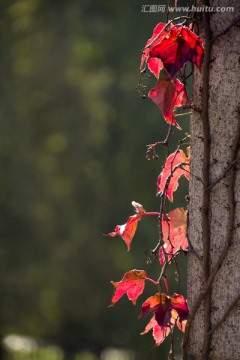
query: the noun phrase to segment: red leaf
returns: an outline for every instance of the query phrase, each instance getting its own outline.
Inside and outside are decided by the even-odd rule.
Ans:
[[[177,153],[175,152],[168,156],[162,171],[158,177],[157,184],[157,195],[160,195],[164,192],[171,202],[173,201],[173,192],[177,189],[180,176],[185,176],[188,181],[190,177],[189,168],[189,156],[188,158],[180,148]],[[186,165],[182,165],[182,168],[178,167],[183,163],[187,163]]]
[[[155,296],[151,296],[143,303],[141,312],[140,317],[146,315],[150,313],[155,313],[155,318],[160,326],[165,326],[169,324],[171,317],[171,312],[172,310],[170,306],[169,307],[170,302],[169,298],[165,293],[159,294],[161,293],[157,293]]]
[[[149,58],[148,61],[148,67],[150,71],[154,74],[157,79],[159,78],[160,71],[162,70],[163,66],[163,64],[161,60],[157,58]]]
[[[145,213],[145,211],[143,207],[143,205],[141,205],[141,204],[134,201],[132,201],[132,206],[134,207],[137,214],[141,214]]]
[[[185,332],[187,321],[188,320],[185,320],[181,322],[180,322],[178,318],[177,323],[177,325],[179,329],[183,332]]]
[[[171,306],[171,308],[177,312],[179,317],[179,321],[182,322],[188,319],[189,313],[188,304],[187,306],[187,301],[182,295],[178,294],[174,294],[174,296],[170,298]]]
[[[161,302],[160,298],[161,294],[159,293],[157,293],[157,294],[148,298],[142,305],[142,310],[140,315],[138,316],[141,317],[147,315],[150,313],[153,313],[155,309]],[[166,294],[163,294],[165,299],[166,295]]]
[[[147,325],[145,329],[141,334],[142,335],[146,334],[146,333],[152,329],[153,331],[153,336],[157,346],[159,346],[164,340],[167,337],[171,330],[171,326],[160,326],[157,322],[155,318],[155,316],[153,316],[149,323]]]
[[[157,325],[159,325],[158,331],[163,331],[163,327],[164,328],[168,326],[170,327],[175,323],[177,318],[178,325],[182,331],[185,329],[186,321],[188,319],[189,313],[187,301],[183,296],[179,294],[175,294],[171,297],[163,293],[158,293],[155,295],[150,297],[143,303],[141,312],[140,317],[148,314],[153,313],[154,315],[150,322],[145,329],[144,334]]]
[[[172,297],[168,296],[165,294],[159,294],[159,293],[147,299],[142,306],[142,312],[140,316],[150,313],[154,313],[154,315],[149,322],[144,330],[141,335],[145,334],[152,329],[154,338],[157,346],[161,344],[172,329],[176,323],[180,330],[184,332],[189,314],[189,312],[186,299],[182,295],[176,294]]]
[[[109,233],[108,236],[115,237],[113,236],[120,235],[126,244],[127,246],[128,251],[130,251],[131,246],[131,242],[134,235],[136,231],[138,223],[141,219],[142,218],[142,214],[135,214],[137,215],[130,216],[126,224],[121,225],[117,225],[114,232]]]
[[[158,106],[162,112],[166,122],[176,126],[177,128],[181,129],[176,121],[173,116],[174,110],[176,107],[180,107],[189,103],[189,101],[185,87],[178,79],[173,79],[166,77],[161,77],[158,81],[157,85],[149,91],[148,96]]]
[[[116,226],[114,231],[106,235],[108,236],[115,237],[116,235],[120,235],[126,244],[127,246],[128,251],[130,251],[131,246],[131,242],[136,231],[138,223],[141,219],[145,211],[142,205],[132,200],[132,204],[137,214],[129,217],[129,218],[126,224]]]
[[[168,220],[162,219],[162,223],[163,241],[165,242],[164,249],[167,254],[170,259],[174,253],[175,254],[181,247],[184,251],[188,251],[188,242],[186,234],[186,215],[187,211],[182,208],[177,208],[169,213],[167,216]],[[162,266],[161,261],[162,253],[160,253],[160,263]]]
[[[142,293],[144,289],[145,284],[145,280],[147,276],[146,272],[143,270],[132,270],[128,272],[124,274],[124,276],[120,282],[111,282],[116,288],[115,292],[112,298],[112,304],[109,306],[113,306],[126,292],[129,300],[133,302],[133,304],[135,304],[137,299]]]
[[[154,57],[149,58],[149,52],[152,47],[153,46],[157,45],[163,38],[166,34],[165,30],[162,33],[159,37],[153,44],[150,48],[146,47],[151,44],[153,41],[160,33],[163,29],[165,25],[166,24],[160,23],[158,24],[157,24],[153,31],[152,37],[148,40],[143,51],[141,59],[140,70],[142,70],[144,66],[145,62],[147,62],[148,67],[151,72],[158,78],[160,72],[163,67],[163,65],[162,61],[158,58],[152,58]]]
[[[173,76],[178,72],[188,60],[200,68],[203,61],[204,52],[203,45],[201,38],[199,37],[187,27],[183,26],[175,25],[170,28],[168,32],[168,36],[166,36],[159,42],[155,44],[151,47],[149,52],[149,56],[155,58],[159,58],[163,62],[164,66],[171,76]]]
[[[174,310],[172,312],[172,323],[175,323],[182,332],[185,332],[187,321],[188,320],[184,320],[180,321],[178,313]]]

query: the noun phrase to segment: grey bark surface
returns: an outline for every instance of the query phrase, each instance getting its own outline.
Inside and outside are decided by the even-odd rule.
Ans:
[[[212,42],[211,57],[209,65],[210,71],[208,109],[210,136],[210,155],[209,180],[210,184],[223,175],[225,170],[232,163],[232,151],[236,138],[239,125],[240,69],[239,65],[240,51],[240,29],[238,24],[233,26],[224,34]],[[210,273],[218,260],[222,250],[228,241],[230,209],[232,205],[229,191],[231,172],[234,168],[235,183],[234,190],[234,204],[235,208],[234,227],[232,234],[232,242],[213,282],[211,289],[210,329],[214,327],[222,318],[232,302],[236,299],[240,292],[240,273],[239,269],[240,239],[240,162],[237,161],[221,180],[210,189],[210,205],[208,210],[210,243]],[[189,359],[240,360],[240,302],[236,304],[222,323],[212,334],[210,342],[210,349],[207,357],[202,355],[204,334],[206,330],[204,326],[204,311],[205,301],[203,301],[197,312],[191,327],[188,348]],[[202,219],[203,185],[195,176],[191,176],[190,185],[189,224],[188,235],[194,250],[203,257],[203,228]],[[194,111],[191,120],[191,172],[199,178],[203,178],[204,150],[203,130],[201,113]],[[240,17],[239,0],[225,1],[211,1],[209,6],[234,7],[234,12],[228,12],[210,13],[210,26],[212,38],[222,33],[234,22]],[[202,263],[190,251],[188,266],[188,303],[191,311],[204,286],[204,275]],[[202,75],[198,70],[194,70],[193,103],[198,109],[202,109]],[[200,35],[204,37],[202,26],[200,19]],[[239,148],[236,156],[240,156]]]

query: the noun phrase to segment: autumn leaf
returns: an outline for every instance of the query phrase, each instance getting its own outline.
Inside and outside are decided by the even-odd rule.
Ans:
[[[176,107],[180,107],[189,103],[189,101],[185,87],[178,79],[172,79],[168,77],[160,77],[158,81],[156,86],[149,91],[148,96],[160,109],[167,123],[171,124],[175,126],[180,129],[180,127],[174,118],[174,111]]]
[[[151,58],[159,58],[163,63],[165,68],[172,77],[182,68],[187,61],[189,61],[194,64],[200,69],[202,62],[203,64],[204,51],[203,44],[201,38],[191,31],[187,26],[177,25],[171,27],[168,32],[168,36],[164,36],[161,41],[157,43],[151,47],[148,56]]]
[[[141,334],[142,335],[146,334],[148,332],[152,329],[153,331],[153,337],[155,341],[157,346],[158,346],[163,342],[170,332],[171,330],[171,326],[160,326],[157,322],[155,318],[155,316],[153,316],[149,323],[147,325],[145,329]]]
[[[115,282],[113,281],[111,282],[116,289],[114,294],[112,298],[112,301],[110,306],[112,306],[125,294],[127,294],[129,300],[133,302],[134,306],[135,304],[137,299],[142,293],[144,289],[145,284],[145,280],[147,277],[146,271],[142,270],[136,270],[134,269],[124,274],[123,279],[119,282]]]
[[[183,332],[185,332],[187,323],[187,320],[183,320],[181,323],[178,318],[176,323],[180,331],[181,330]]]
[[[170,306],[169,307],[170,302],[169,298],[165,293],[159,294],[161,293],[157,293],[156,295],[150,297],[143,303],[141,312],[140,317],[148,314],[153,313],[155,314],[155,318],[157,322],[160,326],[165,326],[169,324],[171,317],[171,312],[172,310]]]
[[[190,159],[184,153],[180,148],[177,152],[175,152],[168,156],[163,169],[158,177],[157,184],[157,195],[162,195],[163,193],[168,197],[171,202],[173,201],[173,193],[178,187],[179,178],[182,176],[189,180],[190,176],[189,169],[189,163]]]
[[[183,296],[179,294],[174,294],[172,298],[164,293],[158,293],[155,295],[150,297],[143,303],[141,312],[140,317],[149,314],[153,313],[155,315],[153,317],[147,325],[145,329],[141,334],[146,334],[149,330],[153,329],[153,336],[155,340],[157,345],[161,344],[162,342],[169,333],[171,329],[176,323],[180,330],[184,331],[189,314],[189,308],[188,310],[187,300]]]
[[[186,299],[180,294],[174,294],[173,298],[163,293],[158,293],[153,296],[149,297],[142,305],[142,310],[140,316],[141,317],[151,313],[155,313],[155,318],[160,326],[165,326],[169,323],[172,316],[172,310],[176,311],[179,317],[180,321],[187,320],[189,312]]]
[[[137,214],[142,214],[146,212],[143,207],[144,206],[134,201],[132,201],[132,206],[134,207]]]
[[[120,235],[126,244],[127,246],[128,251],[130,251],[131,246],[131,242],[133,238],[137,228],[138,223],[141,219],[145,211],[142,205],[132,200],[132,204],[137,214],[130,216],[126,224],[116,226],[114,231],[106,235],[108,236],[115,237],[116,235]]]
[[[162,266],[165,259],[164,256],[164,252],[171,258],[173,254],[174,254],[181,249],[188,252],[188,242],[186,234],[186,216],[187,212],[182,208],[177,208],[169,213],[166,217],[168,219],[162,219],[162,229],[164,245],[164,251],[161,247],[159,251],[159,257],[160,263]]]
[[[172,310],[172,316],[171,323],[175,323],[182,332],[185,332],[187,321],[187,319],[183,320],[182,318],[180,321],[180,318],[177,312],[178,311]],[[188,318],[189,313],[188,311],[187,316]],[[186,299],[185,300],[186,302]]]
[[[170,297],[171,308],[176,311],[179,317],[179,320],[182,324],[182,322],[187,320],[189,315],[189,311],[187,303],[187,301],[182,295],[178,294],[174,294],[174,296],[172,297]]]
[[[131,242],[133,238],[137,228],[138,223],[141,219],[142,218],[142,214],[135,214],[137,215],[130,216],[126,224],[121,225],[117,225],[115,228],[115,231],[111,232],[112,233],[107,234],[108,236],[115,237],[116,235],[120,235],[126,244],[127,246],[128,251],[130,251],[131,246]]]
[[[159,216],[159,212],[146,212],[141,204],[138,203],[134,201],[132,201],[132,206],[134,207],[136,214],[132,216],[129,217],[127,223],[122,225],[118,225],[116,226],[114,231],[107,234],[105,235],[109,236],[114,237],[117,235],[120,235],[126,244],[127,246],[128,251],[129,251],[131,246],[131,242],[136,231],[138,223],[142,218],[144,216]]]
[[[162,62],[159,58],[149,57],[149,52],[152,46],[148,47],[153,41],[154,41],[153,46],[160,43],[166,33],[165,31],[162,31],[164,27],[165,25],[164,23],[160,23],[158,24],[157,24],[153,31],[152,37],[148,40],[143,50],[141,60],[140,69],[141,71],[144,67],[146,62],[149,69],[158,79],[160,71],[163,67],[163,63]],[[154,40],[157,36],[159,36],[159,37],[155,42]],[[162,32],[160,36],[159,35]]]

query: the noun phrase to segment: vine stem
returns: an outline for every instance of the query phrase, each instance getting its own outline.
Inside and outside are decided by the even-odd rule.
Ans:
[[[147,277],[147,278],[144,279],[146,280],[153,283],[154,285],[158,285],[158,282],[153,280],[153,279]]]
[[[237,157],[237,158],[233,160],[230,164],[224,171],[222,175],[209,185],[208,189],[211,189],[213,187],[223,179],[226,175],[229,170],[239,161],[240,161],[240,156]]]
[[[171,169],[170,174],[167,179],[163,189],[160,196],[161,196],[160,210],[159,221],[159,240],[157,244],[153,250],[152,249],[152,254],[156,254],[160,247],[162,243],[163,232],[162,231],[162,223],[161,219],[163,218],[163,214],[167,215],[166,214],[165,210],[164,212],[164,207],[166,200],[166,195],[165,193],[168,187],[173,174],[177,169],[182,168],[185,164],[185,166],[189,166],[189,163],[182,163],[178,165],[176,165],[173,169],[173,163],[182,145],[189,137],[187,134],[184,138],[179,141],[179,144],[174,154],[174,156],[171,162]]]
[[[193,113],[191,111],[186,113],[175,114],[175,117],[180,117],[190,115]]]
[[[224,31],[216,35],[211,41],[212,42],[217,41],[215,40],[222,36],[226,34],[233,26],[237,25],[238,22],[240,22],[240,17],[239,17],[233,21]]]
[[[143,216],[158,216],[159,217],[160,216],[160,212],[144,212],[140,214]]]
[[[215,325],[212,328],[209,333],[210,334],[211,334],[225,321],[229,314],[234,308],[240,300],[240,295],[238,295],[231,303],[229,307],[225,313],[224,314],[220,321]]]
[[[162,222],[161,220],[163,217],[163,212],[165,216],[166,214],[164,213],[163,206],[163,199],[167,199],[166,198],[165,192],[169,185],[169,183],[175,171],[185,165],[185,166],[189,166],[189,163],[182,163],[178,165],[177,165],[172,169],[170,174],[167,178],[166,183],[162,192],[161,193],[162,200],[161,203],[161,211],[157,214],[159,214],[159,224],[162,224]],[[161,226],[161,228],[159,241],[155,248],[152,251],[153,254],[157,254],[156,253],[159,249],[162,243],[162,236],[163,238],[162,229],[162,225]]]
[[[150,152],[153,152],[153,158],[158,158],[158,157],[155,152],[155,148],[159,145],[163,145],[166,146],[167,150],[167,155],[168,153],[168,144],[170,137],[172,133],[172,124],[170,124],[168,130],[168,132],[165,139],[162,141],[157,141],[156,143],[147,145],[147,150],[146,155],[148,160],[150,160],[149,155]]]

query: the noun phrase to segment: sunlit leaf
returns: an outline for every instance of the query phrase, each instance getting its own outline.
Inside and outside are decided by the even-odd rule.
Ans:
[[[171,313],[172,309],[169,305],[170,301],[168,296],[164,293],[160,294],[161,293],[157,293],[157,294],[148,298],[142,305],[142,310],[140,316],[144,316],[150,313],[154,313],[155,314],[155,318],[160,326],[166,326],[169,322],[171,318]]]
[[[137,299],[142,293],[144,289],[145,284],[145,280],[147,276],[146,272],[143,270],[135,270],[135,269],[125,273],[125,274],[120,282],[115,282],[113,281],[111,282],[116,289],[114,294],[112,298],[111,306],[112,306],[125,294],[127,294],[129,300],[133,302],[133,304],[135,304]]]
[[[172,79],[168,77],[160,77],[158,81],[156,86],[149,91],[148,96],[160,109],[167,123],[171,124],[175,126],[180,129],[180,127],[176,121],[174,117],[174,110],[176,107],[180,107],[189,103],[189,101],[185,87],[178,79]]]
[[[165,326],[169,323],[172,316],[172,310],[176,311],[179,317],[180,321],[187,320],[189,312],[186,299],[180,294],[174,294],[173,298],[163,293],[157,293],[157,294],[148,298],[142,305],[142,310],[140,316],[141,317],[151,313],[155,313],[155,318],[160,326]]]
[[[138,223],[141,219],[145,211],[142,205],[132,200],[132,204],[137,214],[134,215],[129,217],[127,223],[122,225],[118,225],[116,226],[114,231],[107,234],[107,236],[115,237],[116,235],[120,235],[126,244],[127,246],[128,251],[130,251],[131,246],[131,242],[135,234],[137,227]]]
[[[162,225],[163,241],[165,242],[164,246],[164,250],[170,259],[174,254],[181,249],[188,252],[188,242],[186,234],[186,215],[187,211],[182,208],[177,208],[169,213],[166,217],[168,219],[162,219]],[[160,263],[162,266],[162,259],[165,259],[162,248],[160,248],[161,252],[159,253]]]
[[[182,295],[178,294],[174,294],[174,296],[170,298],[171,308],[177,312],[179,317],[179,321],[181,322],[187,320],[189,315],[189,311],[187,303],[187,301]]]
[[[163,293],[157,293],[157,294],[148,298],[142,305],[142,309],[140,317],[150,314],[154,314],[150,321],[147,325],[145,329],[141,334],[146,334],[149,330],[153,329],[153,336],[157,345],[161,344],[165,338],[170,332],[172,327],[176,324],[183,331],[185,330],[186,322],[189,315],[189,312],[186,299],[180,294],[175,294],[171,297]]]
[[[116,226],[114,231],[106,235],[113,237],[117,235],[120,235],[126,244],[127,246],[128,251],[130,251],[131,246],[131,242],[133,238],[137,228],[138,222],[141,220],[142,216],[141,214],[135,214],[137,215],[130,216],[126,224]]]
[[[170,28],[167,36],[164,37],[161,42],[158,43],[150,49],[149,54],[150,58],[159,58],[163,63],[165,68],[171,76],[174,76],[184,65],[187,61],[189,61],[194,64],[200,69],[201,65],[203,62],[204,51],[203,44],[201,38],[188,28],[189,27],[176,25]]]
[[[147,65],[150,71],[158,78],[160,72],[163,67],[163,63],[162,62],[159,58],[155,58],[153,57],[149,58],[149,52],[151,48],[152,47],[146,47],[151,44],[156,37],[159,36],[159,38],[154,42],[152,46],[156,46],[156,44],[160,43],[166,33],[165,31],[162,31],[165,25],[164,23],[160,23],[158,24],[157,24],[153,31],[152,37],[148,40],[146,45],[143,51],[141,59],[140,70],[142,70],[145,65],[145,62],[147,62]],[[158,35],[162,32],[160,36]]]
[[[184,153],[180,148],[177,153],[175,152],[168,156],[163,169],[158,177],[157,184],[157,195],[161,195],[164,192],[167,197],[168,197],[170,201],[173,201],[173,192],[177,189],[180,176],[185,176],[188,181],[190,177],[189,168],[189,163],[190,159]],[[181,164],[185,164],[181,166]]]
[[[155,341],[157,346],[158,346],[163,342],[170,332],[171,330],[171,326],[160,326],[157,322],[155,318],[155,316],[153,316],[147,325],[145,329],[141,334],[142,335],[146,334],[148,332],[152,329],[153,331],[153,337]]]
[[[141,214],[145,213],[145,211],[143,207],[143,205],[141,205],[141,204],[134,201],[132,201],[132,206],[134,207],[137,214]]]

